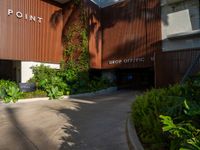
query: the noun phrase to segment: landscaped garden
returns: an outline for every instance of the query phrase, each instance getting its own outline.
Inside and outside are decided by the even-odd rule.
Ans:
[[[157,89],[153,89],[146,92],[142,95],[137,97],[135,102],[132,105],[132,120],[136,128],[139,137],[145,149],[154,150],[178,150],[176,149],[185,150],[200,150],[200,74],[189,78],[184,84],[171,86],[167,88]]]
[[[96,78],[90,79],[89,76],[89,71],[81,72],[78,67],[74,67],[73,69],[53,69],[47,66],[41,65],[42,66],[32,67],[34,75],[29,81],[31,83],[35,83],[36,85],[36,91],[32,92],[21,92],[19,87],[15,82],[3,80],[0,80],[0,99],[2,99],[4,103],[15,102],[19,99],[28,98],[40,97],[44,97],[48,96],[50,100],[51,99],[59,99],[61,96],[66,95],[77,94],[97,91],[103,89],[107,88],[113,85],[114,84],[109,81],[101,77],[100,78]]]

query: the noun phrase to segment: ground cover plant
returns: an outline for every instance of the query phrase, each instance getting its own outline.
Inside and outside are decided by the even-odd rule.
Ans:
[[[0,99],[2,99],[4,103],[8,103],[13,102],[15,103],[18,99],[22,97],[22,92],[20,92],[20,90],[18,86],[15,82],[3,80],[0,80]]]
[[[37,91],[29,92],[23,92],[22,97],[22,99],[32,98],[36,98],[47,97],[47,93],[45,91],[39,90],[35,90]]]
[[[137,132],[145,148],[145,149],[158,150],[162,149],[173,150],[178,150],[176,149],[185,150],[199,150],[200,148],[200,93],[200,75],[197,75],[190,78],[185,84],[181,85],[176,85],[161,89],[153,89],[136,98],[136,101],[132,105],[132,119],[137,130]]]

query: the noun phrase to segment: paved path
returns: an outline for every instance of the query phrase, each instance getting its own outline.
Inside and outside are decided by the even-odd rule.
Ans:
[[[128,150],[125,133],[125,124],[127,116],[130,110],[130,105],[134,99],[136,92],[130,91],[119,91],[108,94],[90,97],[79,97],[75,99],[56,101],[43,101],[18,103],[16,104],[0,105],[0,150],[58,150],[56,149],[65,150]]]

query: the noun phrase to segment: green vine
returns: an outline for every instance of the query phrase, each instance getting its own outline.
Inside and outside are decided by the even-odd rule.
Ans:
[[[74,24],[69,27],[68,26],[67,34],[64,40],[66,45],[66,48],[64,52],[64,55],[67,59],[66,64],[66,68],[68,69],[77,67],[79,71],[85,71],[89,69],[89,61],[88,42],[88,38],[86,22],[86,18],[85,11],[80,2],[79,3],[79,9],[81,10],[80,19],[80,23],[78,24]],[[78,1],[75,3],[78,4]]]

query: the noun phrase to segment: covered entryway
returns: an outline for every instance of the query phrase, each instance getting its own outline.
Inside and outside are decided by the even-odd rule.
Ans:
[[[21,73],[20,68],[20,61],[6,60],[0,60],[0,79],[15,81],[20,82],[20,73],[21,75],[20,71]]]
[[[154,69],[152,68],[144,68],[142,69],[118,69],[117,72],[117,85],[119,89],[145,89],[154,87]]]

